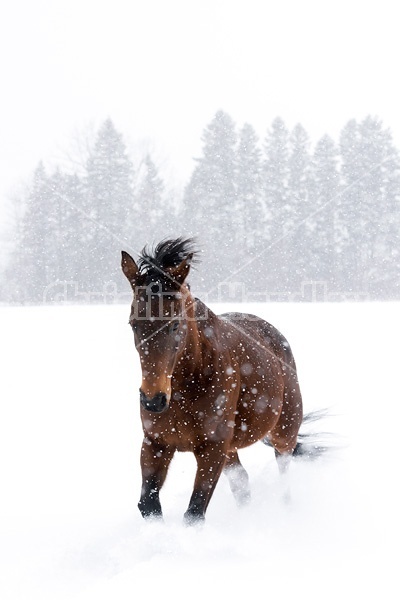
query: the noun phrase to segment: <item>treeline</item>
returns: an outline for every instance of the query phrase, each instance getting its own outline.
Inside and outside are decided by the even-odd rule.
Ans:
[[[203,253],[202,265],[192,276],[196,291],[209,299],[286,300],[310,299],[305,291],[314,281],[326,299],[360,298],[381,299],[400,298],[399,230],[400,224],[400,159],[389,132],[378,119],[367,117],[362,122],[350,121],[343,128],[338,143],[326,135],[312,147],[306,130],[299,124],[290,132],[281,118],[275,118],[263,140],[259,139],[253,127],[247,123],[239,130],[228,114],[219,110],[202,135],[203,148],[181,198],[172,199],[151,156],[147,153],[136,166],[129,157],[123,138],[109,119],[100,127],[82,174],[68,174],[58,169],[50,174],[39,164],[28,194],[22,200],[24,209],[15,229],[15,244],[8,267],[2,276],[1,300],[24,303],[62,300],[71,301],[117,301],[126,287],[119,271],[119,252],[122,247],[135,254],[143,245],[171,236],[195,236]]]
[[[309,137],[301,124],[289,131],[280,117],[274,120],[264,139],[260,142],[252,126],[245,124],[238,133],[231,118],[220,110],[205,130],[203,136],[203,155],[198,161],[185,192],[184,204],[190,231],[201,236],[215,280],[245,284],[246,297],[282,299],[300,299],[307,282],[317,282],[329,299],[354,298],[400,298],[399,234],[400,220],[400,160],[390,134],[378,119],[367,117],[362,122],[350,121],[343,127],[338,144],[326,135],[319,140],[312,151]]]
[[[122,135],[116,129],[111,120],[107,119],[99,129],[81,175],[62,172],[59,168],[49,174],[41,163],[35,171],[29,192],[22,202],[24,209],[17,223],[14,248],[11,254],[8,267],[3,275],[2,300],[23,303],[38,303],[65,300],[70,302],[81,301],[102,302],[115,300],[122,285],[119,266],[121,249],[136,251],[163,231],[165,220],[174,214],[174,209],[152,157],[146,153],[135,166],[128,154]]]

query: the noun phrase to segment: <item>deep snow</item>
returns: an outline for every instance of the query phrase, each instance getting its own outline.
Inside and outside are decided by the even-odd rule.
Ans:
[[[225,479],[221,478],[210,505],[204,528],[185,528],[182,522],[194,478],[194,457],[185,453],[175,457],[162,496],[165,523],[145,523],[136,508],[140,488],[139,451],[141,440],[138,398],[139,366],[128,321],[129,306],[0,308],[1,353],[0,478],[0,597],[4,599],[126,599],[148,596],[163,598],[254,597],[304,598],[371,597],[394,597],[398,548],[398,468],[399,390],[398,343],[400,331],[399,304],[359,304],[237,305],[230,308],[253,312],[271,321],[289,340],[295,354],[306,411],[329,406],[334,416],[317,426],[337,433],[344,448],[316,463],[290,465],[291,504],[281,503],[280,481],[272,450],[259,443],[240,454],[250,476],[253,502],[246,509],[237,509]]]

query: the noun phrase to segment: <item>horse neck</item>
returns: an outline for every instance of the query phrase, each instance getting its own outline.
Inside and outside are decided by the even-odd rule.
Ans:
[[[196,301],[188,290],[185,299],[185,307],[187,319],[186,322],[187,329],[186,342],[182,358],[182,367],[187,375],[192,375],[198,373],[200,377],[204,370],[204,366],[210,362],[210,354],[214,353],[211,346],[204,334],[204,325],[203,318],[200,327],[196,313]]]

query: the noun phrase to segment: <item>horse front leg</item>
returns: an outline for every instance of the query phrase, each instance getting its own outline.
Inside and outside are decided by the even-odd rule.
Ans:
[[[160,491],[165,481],[170,463],[174,453],[174,449],[158,445],[149,439],[145,437],[142,444],[141,455],[142,486],[140,499],[138,505],[139,510],[144,518],[155,517],[162,518],[162,511],[159,496]]]
[[[204,520],[206,511],[211,498],[226,461],[226,442],[219,442],[201,446],[201,447],[194,450],[197,463],[197,469],[193,492],[189,504],[188,508],[184,516],[184,521],[188,524],[194,524]]]

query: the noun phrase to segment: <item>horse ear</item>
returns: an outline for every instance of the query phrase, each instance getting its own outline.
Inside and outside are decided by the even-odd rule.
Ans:
[[[190,253],[178,266],[168,269],[168,270],[172,278],[178,283],[182,285],[189,273],[190,269],[190,264],[193,257],[193,253]]]
[[[122,250],[121,254],[122,254],[121,264],[122,270],[125,275],[133,287],[134,287],[139,270],[137,265],[132,257],[126,252]]]

